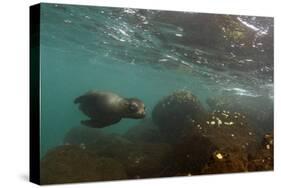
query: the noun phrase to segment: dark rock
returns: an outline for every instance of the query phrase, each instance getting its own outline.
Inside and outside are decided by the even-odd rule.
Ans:
[[[160,132],[158,127],[154,125],[154,124],[151,119],[149,119],[141,122],[140,124],[133,127],[128,130],[124,135],[124,137],[134,142],[139,143],[163,143],[164,141],[164,139]]]
[[[192,129],[188,129],[187,131],[183,131],[183,133],[180,144],[177,144],[175,148],[175,159],[176,163],[175,170],[182,174],[193,174],[229,172],[244,171],[248,156],[255,153],[257,151],[258,143],[257,137],[255,132],[251,126],[247,121],[245,116],[239,113],[232,113],[225,111],[217,111],[208,115],[205,119],[198,122],[194,120]],[[219,159],[218,161],[214,160],[214,153],[219,153],[220,153],[219,157],[225,155],[223,164]]]
[[[263,135],[265,131],[266,132],[271,132],[273,129],[273,101],[265,97],[254,97],[234,95],[228,94],[223,95],[225,96],[218,96],[207,99],[207,102],[211,109],[212,110],[224,110],[232,112],[241,112],[247,116],[249,122],[250,121],[262,134]]]
[[[73,145],[81,145],[81,144],[86,146],[90,145],[95,144],[97,140],[103,137],[104,135],[103,131],[100,129],[95,129],[84,126],[78,126],[70,129],[66,134],[63,141],[64,144]]]
[[[255,156],[249,161],[248,168],[249,171],[264,171],[273,170],[274,164],[274,157],[273,153],[274,149],[273,140],[273,134],[271,133],[267,134],[265,134],[264,137],[261,148],[260,148]]]
[[[211,156],[211,153],[215,151],[217,149],[216,145],[211,142],[208,138],[206,138],[200,134],[196,133],[192,134],[191,132],[192,135],[188,138],[175,146],[174,149],[174,159],[175,163],[170,167],[168,171],[170,176],[174,174],[179,175],[200,174],[200,171],[209,160]]]
[[[134,148],[134,143],[131,141],[120,135],[116,134],[106,134],[104,133],[99,129],[88,128],[84,126],[79,126],[81,127],[76,127],[70,130],[66,136],[65,137],[64,141],[66,145],[75,145],[80,147],[85,148],[89,151],[98,155],[99,156],[113,158],[120,160],[125,158],[127,157],[127,153]]]
[[[127,158],[128,153],[133,150],[134,150],[135,146],[135,144],[127,139],[119,135],[115,134],[109,134],[102,137],[99,139],[93,144],[88,146],[88,149],[96,153],[97,153],[98,156],[107,157],[113,158],[119,161],[122,161]]]
[[[108,135],[98,140],[95,144],[88,147],[87,149],[96,153],[100,157],[105,157],[112,158],[120,162],[125,167],[128,177],[132,179],[141,178],[157,177],[161,176],[161,172],[167,165],[171,160],[172,152],[171,146],[168,144],[157,144],[145,143],[141,142],[137,143],[132,142],[121,136],[112,134],[113,135]]]
[[[134,151],[129,152],[127,158],[124,162],[125,167],[126,165],[126,170],[129,178],[146,178],[159,177],[164,176],[163,171],[164,171],[166,166],[171,162],[172,150],[170,145],[166,144],[143,144],[137,146]]]
[[[101,174],[101,178],[97,181],[105,181],[116,180],[127,179],[127,175],[124,167],[121,163],[116,160],[109,158],[101,157],[103,158],[98,158],[96,161],[97,165],[96,170],[98,172]]]
[[[172,143],[176,142],[177,139],[182,130],[186,126],[190,126],[192,121],[192,120],[200,118],[204,116],[205,112],[202,106],[197,98],[189,91],[182,90],[175,92],[159,101],[157,105],[154,108],[152,114],[153,122],[158,126],[161,133],[165,136],[166,140]]]
[[[137,143],[132,142],[121,136],[112,134],[113,135],[108,135],[97,141],[96,144],[89,146],[89,150],[93,151],[100,157],[109,157],[114,159],[122,163],[126,170],[128,177],[132,179],[141,178],[157,177],[161,176],[161,172],[169,161],[171,157],[171,152],[172,150],[170,145],[166,144],[155,144],[145,143],[141,142]]]
[[[241,155],[241,153],[239,152],[229,152],[215,151],[212,156],[208,163],[203,168],[201,172],[202,174],[206,174],[225,173],[243,172],[247,172],[248,171],[247,166],[247,162],[248,160],[245,155]]]
[[[127,177],[123,167],[120,163],[115,160],[108,158],[98,158],[92,153],[88,151],[77,146],[60,146],[50,151],[45,155],[41,161],[41,168],[40,172],[41,180],[40,179],[41,184],[49,184],[70,183],[79,182],[96,181],[113,180],[126,179]]]

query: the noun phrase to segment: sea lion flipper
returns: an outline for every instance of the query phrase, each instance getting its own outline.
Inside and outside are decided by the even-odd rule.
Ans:
[[[102,128],[112,124],[118,123],[118,122],[122,119],[118,117],[114,118],[105,117],[101,118],[93,119],[81,121],[82,124],[88,126],[88,127],[97,128]]]

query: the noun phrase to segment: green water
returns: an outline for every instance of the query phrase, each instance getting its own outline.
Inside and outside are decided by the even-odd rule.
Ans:
[[[80,125],[80,121],[86,117],[73,102],[75,98],[92,89],[115,92],[125,97],[136,97],[144,101],[147,107],[148,119],[151,115],[151,111],[160,99],[176,90],[183,89],[190,90],[207,107],[205,102],[208,97],[217,95],[224,91],[233,89],[234,94],[253,96],[264,96],[273,100],[273,86],[272,74],[273,68],[272,55],[270,50],[255,47],[249,48],[249,56],[239,52],[231,58],[230,51],[225,49],[221,50],[220,45],[212,42],[220,40],[211,35],[205,36],[202,30],[188,29],[182,19],[185,15],[197,19],[196,15],[187,13],[175,13],[171,16],[164,17],[159,11],[138,11],[134,9],[122,9],[98,7],[74,6],[43,4],[41,8],[41,121],[41,156],[45,154],[49,149],[62,144],[65,134],[73,127]],[[103,129],[108,132],[123,133],[131,127],[138,124],[139,120],[124,119],[118,123]],[[197,38],[212,38],[205,45],[201,40],[196,43]],[[257,26],[261,31],[267,28],[266,22],[263,26]],[[244,59],[245,64],[241,63],[242,68],[236,66],[238,62]],[[260,57],[264,58],[262,63],[257,61]],[[239,48],[234,47],[233,54]],[[228,57],[222,60],[221,56]],[[255,31],[253,37],[259,32]],[[233,63],[233,58],[238,60]]]

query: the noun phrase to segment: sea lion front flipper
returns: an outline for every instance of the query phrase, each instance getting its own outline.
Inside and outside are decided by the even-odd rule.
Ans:
[[[119,118],[114,118],[106,117],[108,118],[103,117],[105,118],[100,118],[87,120],[81,121],[82,124],[92,128],[101,128],[117,123],[122,119],[118,117]]]

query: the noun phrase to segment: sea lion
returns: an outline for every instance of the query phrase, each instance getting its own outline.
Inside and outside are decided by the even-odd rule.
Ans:
[[[145,107],[144,103],[140,100],[136,98],[124,98],[116,94],[111,92],[101,91],[89,91],[83,95],[76,98],[74,101],[75,104],[79,104],[79,109],[86,115],[91,118],[89,120],[85,120],[81,121],[82,124],[90,127],[97,128],[102,128],[119,122],[123,118],[141,119],[145,117]]]

